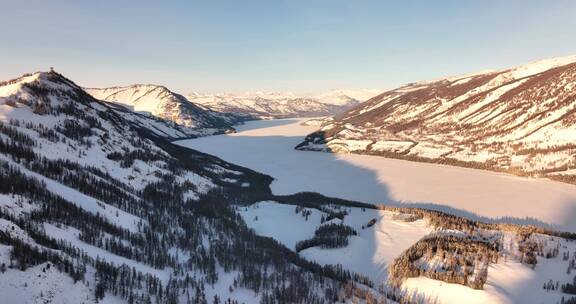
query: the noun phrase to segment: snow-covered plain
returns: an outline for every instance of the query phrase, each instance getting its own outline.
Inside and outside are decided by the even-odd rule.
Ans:
[[[543,179],[534,179],[487,171],[391,159],[376,156],[309,152],[293,150],[304,136],[314,131],[318,127],[300,125],[306,119],[287,119],[268,121],[254,121],[238,127],[238,133],[179,141],[178,144],[221,157],[225,160],[271,175],[275,178],[272,189],[277,194],[290,194],[302,191],[315,191],[326,195],[372,203],[424,207],[482,220],[497,220],[540,225],[561,230],[576,232],[576,186]]]

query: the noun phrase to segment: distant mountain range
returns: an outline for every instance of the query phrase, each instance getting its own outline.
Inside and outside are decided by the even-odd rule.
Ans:
[[[420,161],[450,164],[506,171],[526,175],[543,175],[567,181],[576,182],[576,76],[576,56],[543,60],[504,70],[483,72],[409,84],[380,94],[352,109],[324,122],[319,131],[309,135],[297,148],[307,150],[369,154]]]
[[[334,90],[322,94],[314,95],[302,95],[291,93],[268,92],[232,93],[210,94],[192,93],[188,95],[188,99],[195,103],[200,104],[210,109],[224,113],[234,113],[245,117],[249,117],[257,119],[272,119],[294,117],[304,117],[329,116],[343,112],[376,95],[379,91],[371,90]]]
[[[271,92],[207,94],[192,93],[185,97],[170,90],[164,86],[148,84],[137,84],[129,86],[102,88],[84,88],[87,92],[97,99],[117,103],[137,112],[149,114],[172,122],[183,127],[195,129],[199,132],[207,135],[225,132],[233,130],[233,125],[246,120],[328,116],[340,113],[353,107],[377,93],[373,90],[336,90],[313,96],[298,95],[293,93],[285,93]]]

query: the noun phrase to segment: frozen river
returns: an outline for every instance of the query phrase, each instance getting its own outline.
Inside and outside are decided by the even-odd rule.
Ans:
[[[542,179],[531,179],[486,171],[390,159],[374,156],[297,151],[293,148],[309,133],[318,127],[300,125],[302,118],[266,121],[254,121],[238,127],[238,133],[179,141],[178,144],[217,156],[223,159],[270,175],[275,178],[271,188],[275,194],[290,194],[303,191],[315,191],[325,195],[372,203],[395,205],[403,204],[440,210],[467,217],[488,220],[503,220],[513,222],[543,225],[558,229],[576,232],[576,186]]]

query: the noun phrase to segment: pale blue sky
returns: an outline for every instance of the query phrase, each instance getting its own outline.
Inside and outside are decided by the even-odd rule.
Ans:
[[[162,83],[179,92],[208,91],[271,90],[309,92],[337,88],[389,88],[408,82],[482,70],[507,67],[542,58],[576,54],[576,1],[509,0],[399,1],[305,0],[267,1],[234,0],[226,1],[9,1],[1,0],[0,25],[3,30],[0,36],[0,80],[13,78],[27,72],[48,69],[49,65],[84,86],[105,86],[138,83]]]

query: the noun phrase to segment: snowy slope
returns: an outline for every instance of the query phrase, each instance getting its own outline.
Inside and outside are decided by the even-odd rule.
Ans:
[[[348,214],[343,222],[355,229],[359,234],[350,238],[350,242],[347,247],[334,249],[323,249],[316,247],[303,250],[300,254],[309,259],[324,264],[340,264],[347,268],[369,276],[375,282],[386,280],[387,267],[393,260],[414,243],[432,231],[422,220],[408,224],[401,221],[393,220],[393,212],[381,210],[354,208],[347,208]],[[295,207],[291,205],[285,205],[272,202],[261,202],[244,209],[240,213],[248,225],[259,234],[272,237],[289,247],[294,249],[297,242],[314,236],[314,232],[321,224],[321,216],[327,214],[316,209],[309,209],[311,213],[308,217],[294,211]],[[372,229],[360,229],[374,218],[379,220]],[[342,223],[340,219],[333,219],[333,223]]]
[[[573,176],[559,174],[575,167],[576,161],[572,156],[575,150],[576,130],[576,55],[544,60],[501,71],[477,73],[452,77],[433,81],[413,83],[381,94],[325,123],[319,131],[310,135],[298,149],[330,151],[340,153],[363,153],[421,161],[425,161],[508,171],[520,174],[543,175],[567,181],[575,180]]]
[[[167,140],[191,136],[190,129],[158,118],[133,112],[124,107],[95,99],[72,81],[53,71],[30,74],[0,84],[0,293],[9,303],[178,303],[234,300],[243,303],[254,302],[282,286],[290,289],[288,295],[294,303],[306,299],[325,300],[324,290],[339,293],[338,282],[318,275],[317,266],[301,259],[275,258],[274,254],[287,250],[271,240],[259,238],[249,231],[228,205],[269,195],[270,177],[225,162],[215,157],[173,145]],[[275,283],[263,285],[261,278]],[[274,299],[283,299],[283,295],[274,295]]]
[[[7,301],[36,303],[235,303],[275,302],[288,303],[359,303],[403,302],[414,297],[412,289],[427,302],[431,296],[448,303],[456,288],[465,297],[477,297],[466,283],[444,290],[452,278],[427,270],[453,267],[457,278],[485,279],[481,295],[494,296],[503,303],[526,299],[519,290],[553,280],[563,284],[571,281],[565,269],[576,263],[576,249],[572,241],[576,236],[534,227],[488,224],[419,209],[393,208],[380,209],[370,205],[327,198],[317,194],[274,195],[269,188],[273,178],[206,154],[174,145],[168,140],[185,136],[188,129],[161,119],[133,112],[119,105],[97,100],[64,76],[52,71],[32,74],[0,84],[0,290]],[[544,301],[557,301],[562,294],[549,284],[546,290],[533,288],[535,298]],[[471,244],[511,263],[502,262],[481,251],[473,254],[465,247]],[[442,250],[430,246],[430,254],[422,255],[418,247],[447,243]],[[453,263],[462,259],[472,265],[461,272]],[[282,134],[290,137],[296,129]],[[529,271],[536,271],[537,277],[529,276]],[[402,266],[413,271],[404,274]]]
[[[316,95],[302,95],[291,93],[267,92],[239,93],[206,94],[194,93],[188,95],[189,100],[220,112],[241,114],[252,118],[263,119],[297,117],[308,117],[334,115],[342,112],[355,106],[361,102],[377,94],[376,90],[336,90]]]
[[[144,112],[188,128],[203,129],[210,129],[213,133],[229,129],[233,123],[237,122],[237,118],[231,115],[225,115],[211,111],[190,101],[183,96],[173,92],[163,86],[155,85],[146,85],[138,84],[125,87],[97,88],[85,88],[87,92],[97,99],[118,103],[128,107],[137,112]]]
[[[72,278],[58,270],[54,265],[47,262],[35,266],[25,271],[22,271],[18,269],[8,268],[5,272],[0,274],[0,290],[2,290],[2,299],[3,303],[60,303],[67,304],[94,303],[95,299],[93,294],[93,290],[88,286],[80,283],[75,284]],[[0,264],[10,264],[10,246],[0,245]],[[123,303],[120,299],[110,296],[104,299],[103,303]]]
[[[566,273],[576,269],[573,264],[576,259],[576,242],[556,237],[533,233],[524,241],[520,240],[524,232],[516,228],[492,226],[470,228],[463,225],[460,229],[444,226],[432,226],[430,217],[425,213],[423,218],[412,219],[400,209],[396,210],[382,210],[353,207],[336,207],[336,210],[347,210],[343,220],[335,219],[331,223],[350,225],[358,232],[358,236],[351,236],[347,246],[340,248],[326,248],[314,247],[303,250],[300,254],[321,264],[340,264],[345,269],[366,275],[375,284],[373,289],[384,290],[390,299],[397,297],[421,303],[557,303],[563,298],[568,299],[570,295],[562,292],[555,286],[573,282],[574,274]],[[486,236],[498,244],[498,260],[490,262],[486,270],[487,274],[483,287],[478,289],[429,277],[427,273],[404,278],[400,287],[394,287],[388,278],[391,265],[396,263],[415,242],[439,235],[454,235],[473,237]],[[313,236],[316,229],[322,225],[321,218],[326,218],[329,213],[315,208],[294,211],[295,206],[266,201],[258,203],[246,208],[240,208],[240,213],[248,225],[259,234],[271,237],[291,248],[299,240],[304,240]],[[537,244],[536,265],[527,264],[520,248],[531,242]],[[446,251],[444,261],[431,259],[437,263],[449,263],[452,252]],[[372,219],[376,219],[376,223],[368,228],[366,224]],[[542,288],[550,282],[553,286],[554,290]],[[424,261],[425,256],[415,263],[433,263]],[[291,227],[287,227],[287,223],[292,223]]]
[[[326,104],[343,105],[353,105],[357,101],[362,102],[367,100],[381,93],[381,90],[371,89],[356,90],[346,89],[341,89],[337,90],[332,90],[312,96],[319,101]]]

